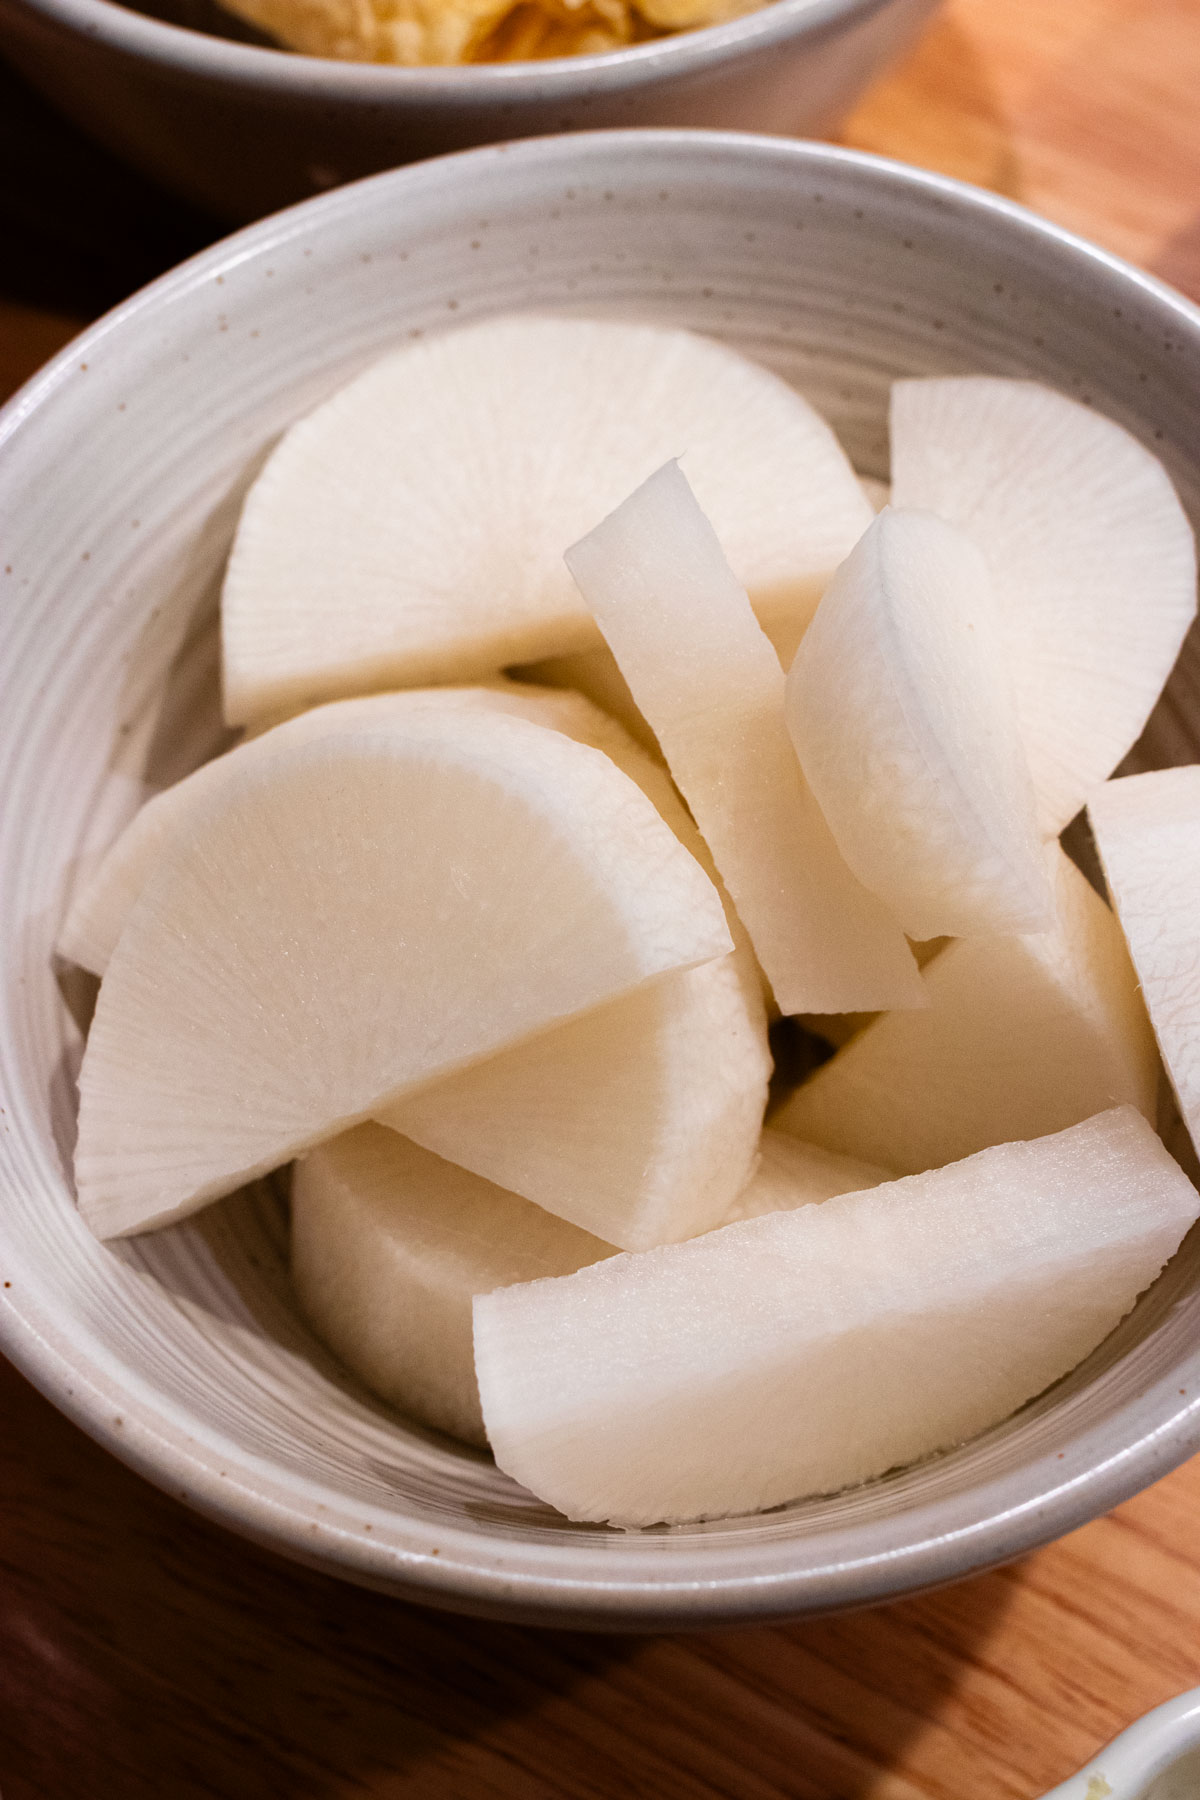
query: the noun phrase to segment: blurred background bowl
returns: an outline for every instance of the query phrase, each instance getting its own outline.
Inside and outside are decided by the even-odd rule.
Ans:
[[[243,222],[352,179],[428,156],[506,139],[602,127],[696,126],[818,136],[830,131],[876,74],[913,39],[938,0],[779,0],[738,20],[608,53],[538,62],[412,69],[311,58],[271,47],[212,0],[148,0],[138,9],[104,0],[0,0],[0,49],[62,112],[118,154],[185,198],[226,220]]]
[[[79,861],[111,838],[142,797],[221,746],[216,653],[217,589],[240,498],[266,450],[287,424],[393,345],[488,314],[532,309],[674,322],[725,338],[798,384],[833,421],[862,472],[887,477],[887,389],[894,376],[980,371],[1042,379],[1121,421],[1164,458],[1194,519],[1200,516],[1200,313],[1154,281],[1002,200],[925,173],[828,147],[708,133],[634,132],[563,137],[470,152],[344,188],[224,241],[134,298],[77,340],[0,414],[0,793],[0,1280],[0,1346],[61,1409],[169,1492],[259,1542],[365,1584],[468,1611],[537,1621],[634,1628],[786,1616],[879,1600],[1000,1563],[1106,1510],[1190,1455],[1200,1442],[1200,1243],[1194,1234],[1130,1317],[1081,1368],[1008,1422],[954,1452],[849,1493],[718,1524],[630,1534],[568,1523],[471,1452],[390,1415],[343,1375],[296,1318],[286,1275],[286,1207],[268,1183],[157,1235],[100,1246],[77,1217],[69,1173],[85,993],[53,964],[53,942]],[[1193,639],[1136,757],[1144,764],[1195,759],[1200,688]]]

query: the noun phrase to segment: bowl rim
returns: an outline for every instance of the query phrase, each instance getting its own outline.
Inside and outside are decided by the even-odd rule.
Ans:
[[[221,1470],[160,1399],[152,1409],[111,1380],[98,1358],[84,1367],[58,1347],[65,1334],[35,1303],[25,1313],[12,1292],[0,1293],[0,1349],[54,1405],[119,1458],[195,1510],[260,1544],[359,1583],[458,1611],[531,1622],[625,1630],[701,1626],[840,1610],[928,1589],[1011,1560],[1114,1507],[1200,1450],[1200,1346],[1189,1364],[1186,1394],[1175,1367],[1145,1395],[1115,1406],[1105,1425],[1081,1429],[1067,1461],[1049,1450],[972,1488],[968,1514],[946,1520],[954,1500],[921,1501],[905,1510],[905,1541],[879,1550],[822,1557],[796,1568],[794,1539],[780,1538],[769,1567],[746,1573],[733,1535],[726,1557],[711,1545],[672,1557],[670,1569],[605,1538],[604,1555],[587,1564],[579,1540],[561,1548],[489,1539],[479,1531],[417,1524],[380,1507],[392,1541],[362,1533],[364,1507],[315,1503],[316,1481],[301,1489],[247,1454],[241,1457],[244,1479]],[[69,344],[0,410],[0,465],[24,423],[103,339],[136,323],[140,329],[212,276],[320,228],[325,219],[445,188],[504,157],[575,178],[607,163],[608,179],[654,152],[678,157],[694,174],[698,156],[772,166],[794,178],[847,170],[964,219],[988,218],[1032,247],[1069,259],[1128,303],[1132,290],[1188,334],[1200,358],[1200,308],[1150,275],[1006,198],[906,164],[835,146],[713,130],[643,128],[565,134],[467,150],[371,177],[305,201],[218,241],[120,304]],[[1114,1422],[1128,1416],[1130,1429],[1113,1447]]]
[[[664,77],[696,74],[741,55],[760,53],[795,36],[820,40],[892,7],[896,0],[774,0],[738,18],[599,53],[522,62],[412,68],[325,58],[214,35],[144,14],[115,0],[11,0],[75,34],[132,57],[183,73],[257,90],[279,99],[320,97],[370,105],[390,99],[446,107],[567,98],[581,88],[594,95],[623,90]]]

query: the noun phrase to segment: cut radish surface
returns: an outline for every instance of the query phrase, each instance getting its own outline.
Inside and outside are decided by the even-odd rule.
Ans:
[[[1106,783],[1089,795],[1088,814],[1110,895],[1123,930],[1150,1017],[1181,1112],[1194,1144],[1200,1145],[1200,781],[1200,767],[1192,766],[1141,774]]]
[[[626,1249],[640,1249],[694,1235],[723,1222],[732,1199],[744,1188],[755,1159],[771,1067],[759,973],[735,913],[727,914],[736,948],[730,957],[671,973],[649,986],[405,1098],[381,1113],[382,1121],[427,1147]],[[708,851],[663,769],[579,694],[544,694],[540,717],[610,755],[650,798],[686,848],[712,874]]]
[[[291,1265],[302,1310],[333,1352],[374,1391],[405,1413],[432,1427],[481,1446],[486,1445],[473,1362],[472,1296],[515,1282],[562,1275],[614,1253],[613,1247],[378,1126],[367,1124],[315,1148],[296,1164],[292,1179]]]
[[[406,348],[376,364],[287,433],[250,493],[232,552],[223,599],[225,705],[229,721],[239,724],[284,705],[394,685],[468,679],[507,664],[573,651],[597,640],[594,627],[562,565],[562,552],[670,455],[681,455],[736,570],[765,616],[810,613],[829,574],[869,522],[870,508],[834,435],[808,404],[780,379],[719,343],[683,331],[641,324],[516,317],[486,322]]]
[[[972,536],[991,566],[1008,652],[1021,725],[1046,835],[1058,833],[1135,742],[1163,686],[1196,610],[1196,558],[1192,532],[1169,477],[1155,457],[1116,423],[1038,384],[985,377],[901,381],[892,388],[892,497],[897,506],[931,510]]]
[[[1051,922],[1051,899],[1036,822],[1035,798],[1019,729],[987,565],[972,541],[934,514],[886,509],[835,574],[791,666],[787,681],[787,722],[800,762],[843,856],[859,880],[883,901],[910,937],[1007,935],[1046,929]]]
[[[769,1128],[763,1131],[760,1141],[760,1159],[753,1178],[729,1208],[721,1224],[727,1224],[801,1206],[820,1203],[842,1194],[865,1190],[894,1179],[889,1170],[803,1142],[784,1132]]]
[[[162,1225],[360,1120],[402,1094],[667,973],[726,954],[732,945],[718,893],[639,789],[601,753],[520,719],[454,710],[439,741],[425,719],[418,734],[354,734],[278,746],[273,757],[222,783],[136,901],[106,972],[82,1068],[76,1174],[82,1212],[100,1237]]]
[[[636,1527],[742,1513],[858,1483],[972,1436],[1002,1419],[1080,1362],[1120,1321],[1170,1258],[1200,1208],[1196,1191],[1137,1112],[1122,1107],[1039,1142],[999,1146],[939,1171],[729,1227],[683,1245],[612,1259],[570,1276],[503,1289],[474,1301],[476,1367],[486,1429],[499,1467],[572,1518]]]
[[[924,976],[930,1004],[924,1013],[887,1013],[871,1023],[795,1091],[772,1117],[772,1125],[827,1148],[882,1164],[904,1174],[926,1170],[998,1143],[1057,1131],[1112,1105],[1129,1103],[1154,1119],[1159,1061],[1119,925],[1107,907],[1056,844],[1046,851],[1055,891],[1056,926],[1049,932],[1008,939],[952,942],[930,962]]]
[[[749,997],[731,956],[658,981],[393,1104],[378,1115],[386,1124],[625,1249],[638,1250],[696,1235],[721,1223],[751,1174],[767,1096],[770,1063],[761,997]]]
[[[679,466],[669,463],[566,555],[567,560],[700,828],[783,1012],[833,1012],[924,1004],[923,984],[903,934],[879,901],[865,890],[844,863],[799,768],[783,719],[783,671]]]
[[[559,728],[555,702],[532,688],[499,680],[485,687],[454,689],[417,689],[334,702],[294,716],[197,769],[188,777],[149,799],[117,838],[74,899],[56,945],[61,955],[100,975],[104,973],[130,909],[167,847],[179,835],[185,839],[195,812],[231,773],[253,768],[260,757],[274,757],[278,746],[363,730],[382,730],[432,717],[435,727],[453,709],[509,713]]]

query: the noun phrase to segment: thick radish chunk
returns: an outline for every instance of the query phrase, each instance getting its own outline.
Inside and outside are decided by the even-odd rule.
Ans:
[[[851,1039],[773,1114],[773,1125],[831,1149],[882,1164],[904,1174],[926,1170],[998,1143],[1052,1133],[1113,1105],[1129,1103],[1154,1119],[1159,1061],[1119,925],[1104,903],[1056,844],[1046,850],[1054,886],[1056,923],[1052,931],[1007,939],[952,942],[927,965],[924,977],[931,1005],[925,1012],[884,1014]]]
[[[732,944],[717,891],[638,788],[601,753],[523,720],[455,709],[438,736],[430,726],[286,744],[220,786],[152,876],[132,910],[107,970],[83,1064],[76,1174],[82,1212],[100,1237],[165,1224],[364,1118],[399,1096],[667,973],[727,954]]]
[[[987,563],[970,539],[934,514],[886,509],[835,574],[791,666],[787,681],[787,722],[800,762],[842,854],[863,885],[880,898],[912,938],[995,936],[1046,929],[1051,924],[1051,899],[1036,821],[1034,792],[1019,730]]]
[[[573,1519],[639,1526],[737,1514],[856,1484],[970,1437],[1005,1417],[1080,1362],[1121,1321],[1176,1248],[1200,1208],[1196,1192],[1138,1113],[1120,1108],[1047,1139],[998,1147],[939,1171],[738,1224],[684,1244],[609,1260],[570,1276],[503,1289],[475,1300],[475,1356],[485,1426],[499,1467]]]
[[[313,1149],[295,1165],[292,1180],[291,1268],[302,1309],[325,1342],[372,1390],[418,1421],[480,1446],[486,1444],[473,1363],[472,1302],[474,1295],[506,1284],[565,1274],[614,1253],[613,1248],[510,1193],[454,1166],[380,1126],[366,1124]]]
[[[599,640],[562,563],[562,551],[666,459],[681,454],[736,570],[765,616],[808,617],[830,573],[869,522],[870,508],[832,431],[782,380],[721,344],[680,330],[630,323],[515,317],[488,321],[407,347],[370,368],[286,434],[249,494],[233,549],[223,596],[225,706],[230,723],[245,723],[283,706],[391,686],[471,679],[507,664],[574,651]]]
[[[1089,795],[1088,814],[1107,885],[1125,937],[1168,1074],[1193,1143],[1200,1146],[1200,767],[1187,766],[1137,775],[1106,783]]]
[[[783,1012],[834,1012],[925,1004],[919,973],[898,924],[849,872],[800,770],[783,719],[784,673],[679,466],[663,467],[567,555],[567,561],[695,817]]]
[[[1045,835],[1057,834],[1137,739],[1170,671],[1196,609],[1196,558],[1193,534],[1171,482],[1159,461],[1118,424],[1035,383],[985,377],[900,381],[891,391],[892,497],[894,505],[933,511],[972,537],[991,565],[1019,714]]]

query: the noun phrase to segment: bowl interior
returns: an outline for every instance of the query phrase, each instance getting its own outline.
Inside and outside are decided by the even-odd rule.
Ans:
[[[74,1209],[69,1161],[87,983],[54,965],[53,942],[72,883],[143,797],[220,748],[215,616],[221,567],[244,488],[283,427],[391,346],[489,314],[522,309],[671,321],[727,339],[797,383],[832,420],[862,472],[886,476],[885,396],[895,375],[979,371],[1033,376],[1093,404],[1139,433],[1168,462],[1194,518],[1200,517],[1200,329],[1184,303],[1009,208],[934,179],[826,148],[692,133],[616,133],[483,150],[359,184],[230,239],[106,319],[25,390],[0,427],[5,608],[0,613],[0,908],[9,925],[0,954],[0,1343],[60,1406],[161,1485],[258,1540],[369,1583],[470,1610],[583,1623],[695,1623],[859,1602],[999,1561],[1094,1514],[1178,1462],[1199,1442],[1200,1241],[1194,1233],[1153,1290],[1087,1364],[1007,1423],[961,1449],[848,1494],[709,1525],[634,1534],[569,1524],[469,1451],[410,1425],[362,1393],[309,1336],[290,1304],[284,1201],[268,1182],[166,1232],[106,1247],[93,1241]],[[1146,766],[1195,756],[1196,643],[1191,643],[1137,755]]]

